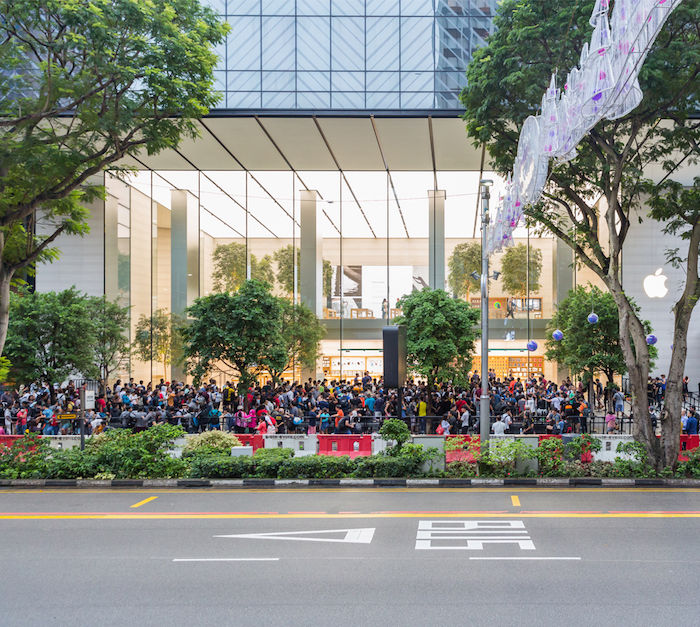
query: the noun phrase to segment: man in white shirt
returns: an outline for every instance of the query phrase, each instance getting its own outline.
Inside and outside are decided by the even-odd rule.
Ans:
[[[494,435],[499,436],[504,435],[506,428],[506,424],[502,421],[502,417],[499,416],[492,426],[491,429]]]

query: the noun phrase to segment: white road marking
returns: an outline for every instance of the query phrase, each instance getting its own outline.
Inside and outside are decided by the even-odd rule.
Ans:
[[[353,543],[368,544],[372,542],[374,534],[376,528],[359,528],[355,529],[342,529],[299,531],[244,534],[218,535],[213,537],[226,538],[236,538],[259,539],[302,541],[320,542]],[[341,538],[332,538],[304,537],[309,535],[330,534],[336,534],[345,532],[345,536]]]
[[[474,557],[469,557],[470,560],[581,560],[581,557],[515,557],[476,557],[472,556]]]
[[[504,544],[508,543],[517,544],[521,550],[535,550],[535,546],[525,528],[523,521],[515,520],[420,520],[417,528],[415,550],[483,550],[485,544]],[[448,544],[443,544],[447,540],[458,541]]]
[[[175,558],[171,561],[176,562],[245,562],[252,561],[250,562],[267,561],[279,561],[281,558]]]

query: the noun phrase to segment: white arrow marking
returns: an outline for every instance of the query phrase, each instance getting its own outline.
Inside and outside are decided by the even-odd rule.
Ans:
[[[372,540],[376,528],[358,528],[356,529],[341,529],[323,530],[303,531],[281,532],[222,535],[218,535],[213,537],[226,538],[270,539],[277,540],[308,541],[319,542],[354,543],[369,544]],[[344,538],[327,538],[305,537],[304,536],[323,534],[336,534],[345,532]]]

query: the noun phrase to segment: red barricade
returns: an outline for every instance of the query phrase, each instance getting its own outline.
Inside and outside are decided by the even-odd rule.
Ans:
[[[466,448],[463,449],[446,451],[445,456],[445,461],[448,463],[456,461],[464,461],[470,463],[474,463],[475,461],[473,454]],[[448,441],[453,441],[458,438],[460,438],[466,447],[469,442],[480,442],[480,436],[460,435],[450,435],[445,436],[446,442],[446,446]]]
[[[263,435],[259,434],[234,434],[241,442],[245,446],[253,446],[253,454],[260,448],[264,448],[264,440]]]
[[[679,461],[687,461],[688,457],[684,455],[684,451],[689,451],[699,447],[700,445],[700,435],[686,435],[680,434],[680,444]]]
[[[21,435],[0,435],[0,445],[4,445],[10,447],[18,440],[24,436]]]
[[[360,456],[370,456],[372,453],[372,436],[368,434],[362,435],[318,434],[318,440],[319,444],[318,455],[340,456],[347,455],[352,458]]]

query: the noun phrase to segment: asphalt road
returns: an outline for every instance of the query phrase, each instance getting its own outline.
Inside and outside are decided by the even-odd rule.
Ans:
[[[0,610],[1,625],[334,625],[643,625],[699,624],[700,608],[700,490],[612,489],[466,489],[122,490],[0,491],[0,556],[4,584]]]

